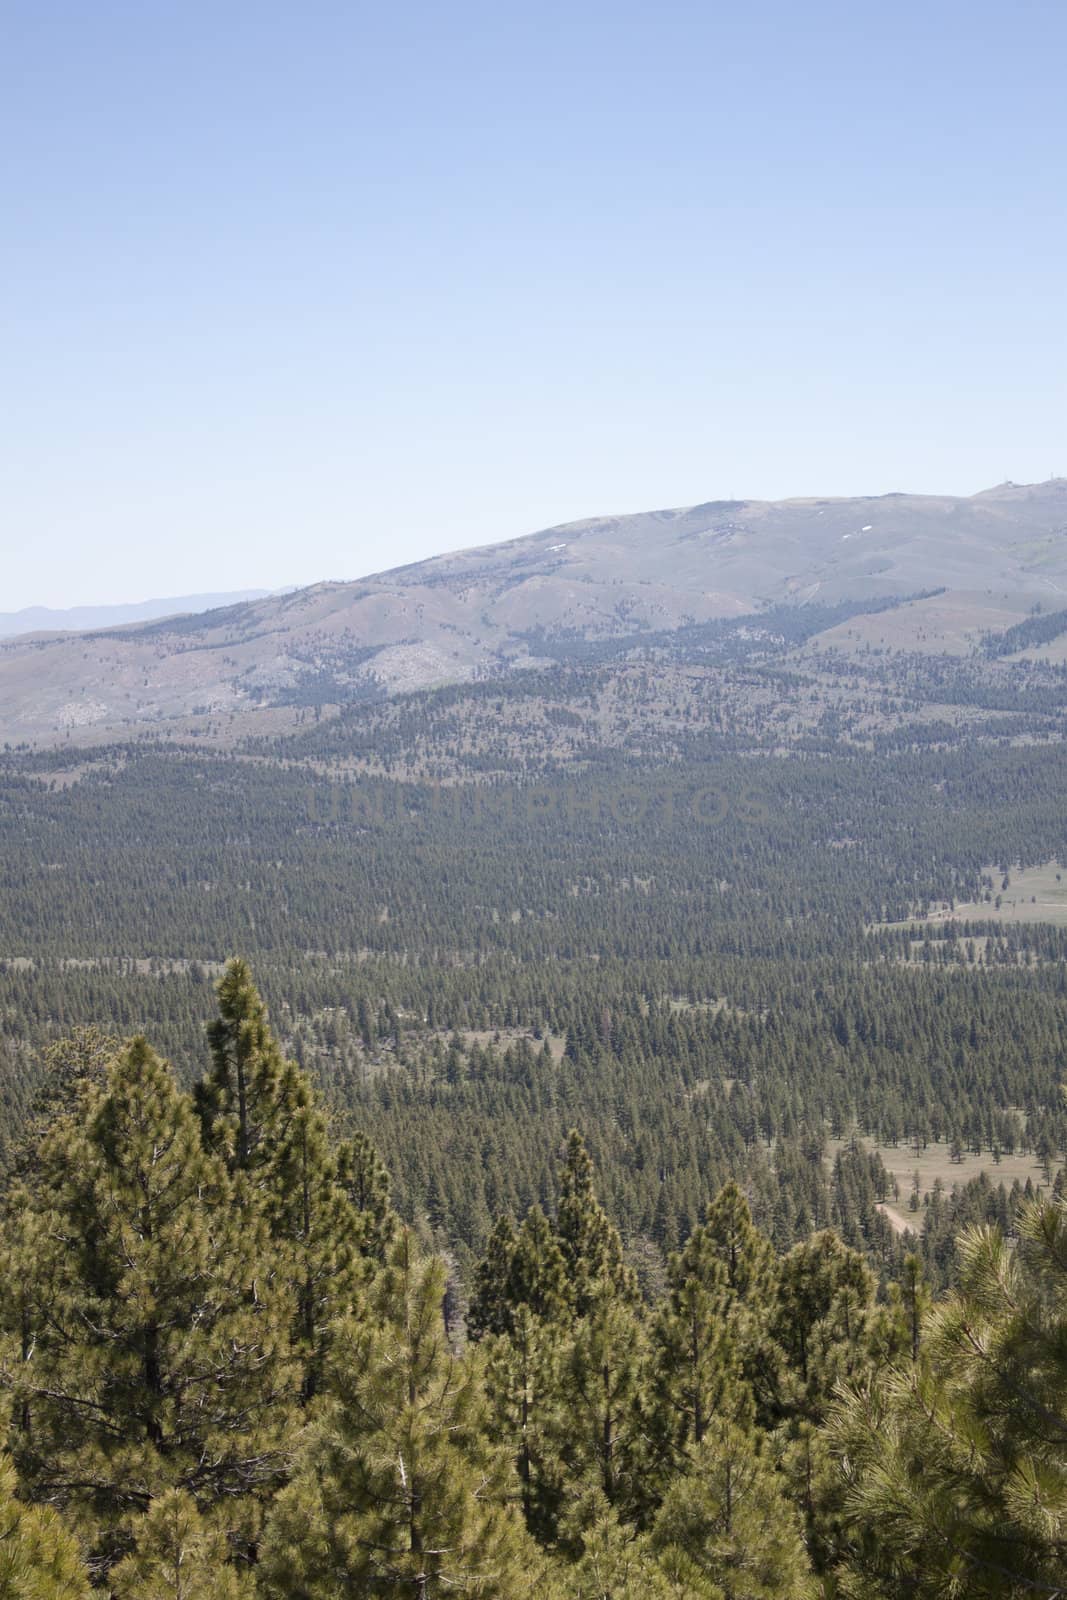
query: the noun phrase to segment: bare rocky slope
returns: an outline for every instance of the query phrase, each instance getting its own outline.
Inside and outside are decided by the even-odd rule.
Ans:
[[[321,584],[196,615],[91,632],[30,636],[0,643],[0,739],[12,743],[125,739],[146,731],[183,731],[198,719],[232,731],[288,725],[298,708],[493,676],[556,661],[581,641],[641,638],[783,606],[928,596],[837,628],[823,638],[838,645],[958,652],[1024,618],[1038,604],[1051,611],[1067,608],[1067,478],[1030,486],[1004,484],[969,498],[899,494],[863,498],[709,502],[694,507],[580,521],[507,542],[458,552],[353,582]]]

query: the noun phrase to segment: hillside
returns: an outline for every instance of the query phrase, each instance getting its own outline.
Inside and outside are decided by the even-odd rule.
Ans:
[[[324,706],[447,683],[489,678],[573,658],[574,645],[615,644],[618,654],[701,625],[723,625],[786,606],[839,607],[843,613],[881,607],[877,626],[851,624],[852,643],[937,653],[968,651],[989,631],[999,632],[1022,621],[1037,604],[1055,610],[1067,592],[1067,479],[1031,486],[1004,485],[969,498],[896,494],[872,498],[710,502],[695,507],[581,521],[496,545],[458,552],[353,582],[334,582],[185,617],[71,636],[39,637],[0,643],[0,739],[13,742],[131,737],[146,730],[188,732],[188,718],[211,724],[216,736],[287,727],[297,706]],[[926,598],[895,609],[886,623],[886,603],[922,593]]]

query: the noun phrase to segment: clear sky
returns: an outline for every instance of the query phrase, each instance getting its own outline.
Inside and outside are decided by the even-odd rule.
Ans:
[[[335,0],[0,0],[0,610],[341,578],[582,516],[719,498],[920,490],[960,492],[1067,472],[1066,6],[1062,0],[851,0],[473,3]]]

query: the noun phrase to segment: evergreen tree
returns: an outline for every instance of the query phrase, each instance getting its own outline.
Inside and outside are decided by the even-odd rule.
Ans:
[[[727,1600],[801,1600],[815,1593],[800,1527],[778,1474],[759,1449],[752,1435],[727,1421],[715,1419],[700,1445],[692,1449],[690,1471],[675,1481],[667,1493],[652,1530],[653,1549],[683,1553],[702,1576],[716,1585]]]
[[[891,1317],[876,1305],[874,1278],[860,1255],[843,1244],[836,1234],[826,1230],[795,1246],[780,1264],[772,1325],[774,1341],[762,1373],[765,1421],[778,1424],[777,1439],[783,1478],[804,1518],[809,1549],[820,1572],[837,1565],[844,1486],[833,1462],[824,1424],[838,1386],[869,1370],[896,1346]],[[772,1366],[775,1350],[780,1357]]]
[[[649,1487],[642,1474],[647,1458],[645,1419],[643,1413],[647,1373],[646,1339],[639,1318],[628,1304],[606,1287],[585,1316],[577,1322],[565,1355],[561,1375],[561,1405],[557,1420],[560,1454],[572,1480],[601,1492],[609,1504],[623,1513],[644,1503]]]
[[[511,1259],[507,1285],[507,1297],[513,1308],[525,1307],[542,1322],[555,1322],[565,1319],[569,1314],[572,1298],[564,1255],[554,1230],[540,1205],[535,1204],[527,1214],[518,1231]]]
[[[44,1054],[42,1081],[31,1107],[11,1165],[13,1173],[31,1182],[38,1166],[40,1144],[54,1123],[60,1118],[75,1113],[93,1087],[99,1087],[110,1064],[123,1048],[122,1040],[93,1024],[74,1027],[69,1034],[49,1045]]]
[[[960,1291],[928,1313],[917,1361],[905,1356],[896,1368],[866,1383],[856,1382],[834,1423],[834,1440],[847,1486],[854,1592],[866,1596],[907,1594],[935,1600],[966,1594],[979,1600],[1026,1595],[1050,1600],[1063,1594],[1067,1558],[1067,1204],[1051,1199],[1030,1204],[1019,1216],[1019,1245],[1013,1250],[995,1227],[970,1230],[959,1243],[963,1266]]]
[[[332,1320],[351,1309],[368,1274],[363,1250],[369,1231],[338,1179],[337,1163],[330,1145],[326,1120],[307,1077],[295,1064],[286,1062],[282,1070],[279,1102],[285,1111],[275,1119],[269,1138],[271,1143],[269,1178],[261,1188],[259,1203],[269,1228],[276,1259],[295,1305],[294,1343],[303,1367],[302,1393],[307,1400],[317,1391]]]
[[[0,1323],[4,1336],[3,1383],[15,1398],[14,1421],[20,1433],[28,1438],[33,1420],[29,1387],[21,1381],[33,1357],[42,1365],[48,1364],[50,1348],[63,1345],[61,1308],[66,1275],[64,1253],[57,1239],[57,1228],[46,1186],[40,1181],[40,1150],[33,1152],[33,1191],[17,1179],[4,1200],[2,1234],[0,1238],[0,1278],[5,1288],[0,1300]]]
[[[554,1230],[539,1204],[531,1208],[517,1233],[509,1217],[502,1216],[492,1229],[485,1256],[476,1269],[468,1320],[469,1330],[476,1339],[486,1333],[501,1333],[513,1330],[516,1313],[523,1307],[541,1321],[555,1321],[567,1317],[571,1299],[564,1256]]]
[[[735,1181],[723,1186],[706,1211],[703,1226],[704,1248],[712,1250],[720,1262],[731,1294],[759,1314],[774,1292],[777,1266],[771,1242],[755,1227],[747,1200]]]
[[[0,1600],[89,1600],[89,1582],[75,1539],[52,1509],[25,1505],[16,1496],[16,1475],[11,1462],[5,1459],[0,1464]]]
[[[137,1549],[122,1560],[109,1576],[112,1600],[253,1600],[254,1588],[250,1574],[240,1574],[227,1563],[229,1553],[226,1540],[220,1529],[202,1517],[192,1497],[180,1490],[169,1490],[155,1500],[137,1527]]]
[[[220,1153],[237,1181],[235,1193],[239,1205],[250,1199],[267,1220],[277,1265],[296,1307],[292,1338],[303,1367],[302,1394],[307,1401],[317,1390],[331,1321],[351,1308],[367,1275],[363,1262],[381,1254],[391,1225],[387,1181],[368,1143],[358,1135],[335,1155],[326,1118],[310,1078],[295,1062],[284,1059],[246,962],[232,960],[217,988],[220,1016],[208,1029],[213,1067],[195,1091],[206,1145]]]
[[[861,1255],[843,1244],[832,1230],[826,1230],[795,1246],[780,1264],[770,1330],[787,1363],[778,1376],[778,1393],[773,1402],[774,1410],[799,1412],[815,1421],[821,1420],[837,1382],[849,1380],[869,1349],[875,1321],[874,1280]]]
[[[267,1227],[252,1212],[235,1210],[232,1183],[220,1161],[203,1151],[191,1103],[143,1040],[135,1040],[109,1067],[104,1087],[90,1092],[83,1117],[61,1120],[42,1148],[35,1204],[51,1242],[40,1254],[35,1302],[48,1308],[39,1334],[5,1361],[4,1380],[15,1397],[14,1453],[21,1476],[34,1498],[69,1508],[89,1537],[104,1535],[103,1558],[124,1545],[118,1528],[169,1487],[183,1487],[202,1504],[265,1492],[277,1481],[286,1460],[285,1434],[292,1377],[285,1354],[291,1307],[274,1284]]]
[[[517,1240],[514,1224],[509,1216],[504,1215],[497,1220],[490,1235],[485,1255],[475,1268],[474,1283],[467,1317],[469,1333],[476,1339],[486,1335],[507,1333],[512,1329],[514,1308],[511,1299],[511,1276]]]
[[[601,1491],[592,1490],[582,1496],[568,1519],[565,1542],[579,1552],[568,1574],[567,1592],[572,1600],[668,1600],[676,1593],[685,1595],[688,1600],[720,1600],[719,1593],[698,1583],[676,1591],[665,1571],[657,1562],[647,1539],[631,1526],[621,1522]]]
[[[549,1543],[555,1536],[563,1493],[563,1477],[557,1442],[561,1431],[559,1339],[557,1330],[537,1317],[522,1304],[512,1313],[510,1331],[486,1341],[485,1384],[490,1407],[492,1436],[508,1448],[515,1463],[519,1485],[520,1502],[527,1527],[537,1538]]]
[[[620,1238],[596,1197],[592,1162],[580,1133],[573,1129],[569,1136],[561,1179],[557,1221],[557,1234],[564,1261],[573,1305],[577,1315],[584,1316],[607,1286],[617,1296],[629,1302],[637,1302],[636,1279],[624,1262]]]
[[[918,1256],[909,1252],[901,1263],[899,1280],[889,1285],[890,1318],[887,1331],[889,1339],[886,1355],[895,1359],[903,1349],[913,1363],[918,1361],[921,1347],[924,1322],[931,1305],[931,1295],[923,1277],[922,1264]]]
[[[216,989],[220,1016],[207,1028],[212,1060],[211,1069],[195,1090],[196,1105],[203,1125],[205,1146],[221,1154],[230,1171],[253,1174],[257,1180],[263,1168],[269,1168],[273,1152],[272,1136],[282,1111],[286,1079],[284,1058],[267,1021],[266,1009],[255,986],[248,964],[238,957],[229,961]]]
[[[713,1417],[722,1413],[736,1421],[751,1420],[751,1394],[743,1379],[736,1337],[737,1310],[725,1266],[705,1225],[692,1233],[683,1251],[671,1257],[668,1268],[668,1292],[655,1317],[652,1330],[653,1398],[652,1403],[653,1430],[661,1460],[661,1470],[673,1474],[690,1446],[700,1444]]]
[[[282,1599],[331,1600],[348,1593],[430,1600],[455,1593],[498,1600],[524,1591],[524,1567],[529,1555],[520,1522],[506,1504],[508,1476],[486,1434],[480,1376],[474,1366],[449,1350],[442,1314],[443,1274],[439,1261],[416,1259],[410,1233],[401,1234],[372,1289],[366,1316],[341,1323],[327,1362],[327,1407],[312,1425],[292,1484],[277,1499],[261,1567],[267,1592]]]
[[[360,1222],[360,1248],[363,1254],[374,1261],[383,1261],[398,1229],[398,1219],[390,1203],[390,1187],[388,1173],[373,1144],[362,1132],[358,1131],[339,1145],[337,1152],[337,1180],[357,1214]]]

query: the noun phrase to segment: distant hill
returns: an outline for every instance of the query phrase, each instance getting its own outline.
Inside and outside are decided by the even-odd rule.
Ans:
[[[490,678],[574,657],[574,651],[685,636],[695,628],[798,606],[821,608],[873,600],[883,608],[869,625],[834,626],[843,644],[959,653],[1023,620],[1037,605],[1056,611],[1067,605],[1067,479],[1035,485],[1004,484],[969,498],[891,494],[878,497],[709,502],[691,507],[583,520],[499,544],[469,549],[351,582],[330,582],[180,618],[62,637],[21,639],[0,644],[0,739],[129,737],[150,729],[181,732],[193,718],[234,732],[291,725],[295,707],[334,704],[448,683]],[[886,611],[886,602],[921,593],[927,597]]]
[[[228,593],[191,595],[153,599],[137,603],[53,609],[37,605],[8,613],[0,613],[0,638],[42,632],[66,632],[110,628],[189,613],[201,613],[211,609],[265,597],[270,591],[262,589],[248,589]]]

